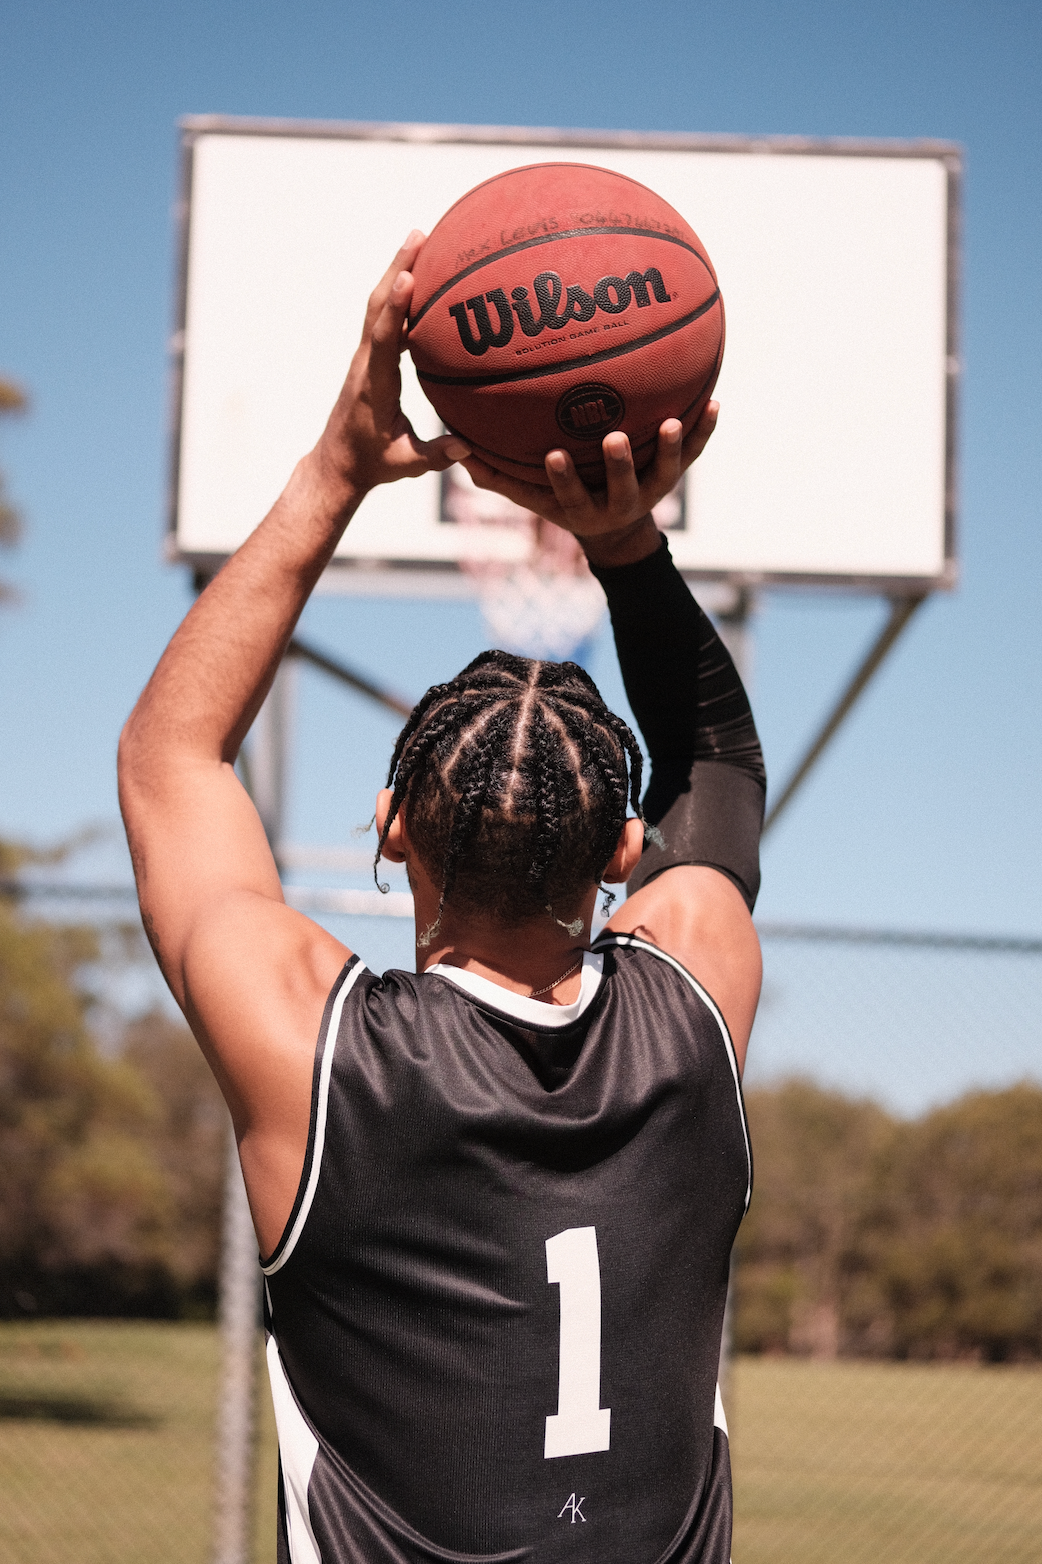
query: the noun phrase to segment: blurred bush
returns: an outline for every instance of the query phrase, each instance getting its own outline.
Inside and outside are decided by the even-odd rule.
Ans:
[[[98,935],[90,929],[61,927],[24,919],[12,899],[0,897],[0,1277],[0,1316],[53,1315],[128,1315],[171,1318],[213,1312],[226,1115],[216,1085],[185,1027],[154,1011],[101,1042],[89,1026],[93,999],[79,979],[84,966],[99,959]],[[14,850],[0,846],[0,874],[16,869]]]
[[[737,1244],[735,1343],[739,1351],[796,1353],[824,1359],[840,1356],[1018,1361],[1042,1358],[1042,1087],[1025,1083],[1003,1091],[974,1092],[913,1122],[895,1119],[870,1102],[854,1102],[802,1079],[751,1091],[747,1099],[756,1168],[755,1194]]]

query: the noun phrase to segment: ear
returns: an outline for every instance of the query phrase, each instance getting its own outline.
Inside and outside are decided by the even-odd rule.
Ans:
[[[406,859],[403,812],[401,806],[392,823],[386,840],[381,850],[381,856],[391,862],[402,863]],[[393,795],[391,789],[383,788],[376,794],[375,821],[378,837],[382,835],[389,811]]]
[[[602,876],[602,880],[607,883],[625,883],[630,877],[640,860],[643,851],[644,839],[644,825],[639,819],[634,818],[626,821],[618,841],[617,847]]]

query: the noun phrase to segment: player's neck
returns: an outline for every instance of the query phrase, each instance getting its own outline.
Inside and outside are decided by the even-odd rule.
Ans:
[[[589,948],[597,887],[592,887],[583,904],[560,922],[551,913],[509,928],[488,919],[467,919],[447,908],[442,911],[441,924],[426,947],[420,947],[419,938],[436,921],[438,896],[433,889],[414,884],[417,934],[417,971],[439,963],[475,973],[512,992],[538,998],[549,1004],[571,1004],[580,992],[582,954]]]

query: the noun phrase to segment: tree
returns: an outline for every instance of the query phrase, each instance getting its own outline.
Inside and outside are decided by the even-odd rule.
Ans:
[[[122,1057],[147,1082],[161,1107],[150,1137],[171,1204],[170,1251],[166,1262],[181,1300],[180,1313],[212,1309],[215,1303],[228,1131],[228,1112],[212,1073],[187,1026],[155,1009],[129,1024],[123,1037]]]
[[[746,1094],[756,1173],[751,1208],[738,1236],[735,1338],[739,1351],[796,1351],[818,1357],[834,1357],[844,1349],[844,1312],[853,1259],[852,1244],[878,1159],[894,1134],[894,1122],[874,1103],[853,1101],[798,1078],[774,1088],[753,1090]]]
[[[19,541],[22,529],[21,519],[17,510],[6,500],[4,475],[0,470],[0,547],[12,547]],[[27,405],[25,393],[12,381],[0,376],[0,415],[14,413],[24,410]],[[0,577],[0,602],[13,599],[16,595],[14,588]]]
[[[750,1091],[747,1098],[757,1176],[750,1212],[739,1234],[735,1338],[739,1350],[909,1358],[1039,1359],[1042,1355],[1042,1088],[1027,1082],[1003,1091],[975,1092],[911,1122],[897,1121],[869,1102],[854,1102],[802,1080]]]
[[[873,1274],[878,1303],[886,1318],[890,1352],[899,1357],[973,1357],[999,1361],[1042,1357],[1042,1087],[1024,1083],[1002,1091],[978,1091],[899,1129],[887,1165],[881,1169],[864,1224],[862,1245],[866,1270]]]
[[[0,897],[0,1267],[0,1314],[57,1313],[176,1315],[213,1307],[225,1119],[217,1088],[185,1028],[156,1013],[140,1018],[106,1052],[89,1026],[94,1001],[81,982],[82,967],[99,956],[97,932],[30,921],[21,913],[14,897]],[[0,842],[0,878],[9,883],[26,859],[25,850]]]
[[[10,902],[0,902],[0,1185],[5,1190],[0,1222],[0,1268],[3,1312],[55,1303],[92,1270],[138,1271],[159,1253],[167,1205],[158,1168],[148,1151],[146,1130],[157,1110],[144,1084],[125,1065],[100,1058],[86,1025],[87,999],[73,982],[77,967],[96,954],[96,942],[88,930],[66,930],[24,923]]]

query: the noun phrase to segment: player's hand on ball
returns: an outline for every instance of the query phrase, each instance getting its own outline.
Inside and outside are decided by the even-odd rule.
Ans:
[[[418,437],[400,406],[401,383],[400,362],[413,285],[411,269],[425,241],[422,232],[412,231],[369,299],[361,342],[352,360],[348,375],[315,453],[331,476],[357,491],[431,471],[441,471],[469,453],[469,449],[458,437],[447,435],[428,442]]]
[[[497,492],[583,539],[598,537],[626,529],[642,519],[675,487],[681,476],[704,449],[716,425],[719,404],[711,401],[685,439],[679,419],[665,420],[660,428],[655,459],[638,480],[628,437],[620,431],[606,435],[602,443],[607,481],[604,491],[591,492],[577,474],[570,455],[561,449],[549,452],[544,462],[551,489],[514,480],[471,456],[461,462],[477,486]]]

